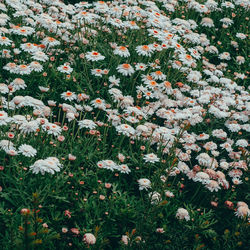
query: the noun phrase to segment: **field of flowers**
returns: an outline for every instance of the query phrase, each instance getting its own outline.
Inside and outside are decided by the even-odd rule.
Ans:
[[[80,2],[73,5],[57,0],[0,0],[0,228],[0,249],[99,249],[197,249],[248,249],[250,213],[249,176],[249,117],[250,111],[249,78],[249,39],[248,32],[250,0],[221,1],[169,0],[123,0],[104,2]]]

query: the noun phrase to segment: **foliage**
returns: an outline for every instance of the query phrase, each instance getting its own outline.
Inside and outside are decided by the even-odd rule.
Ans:
[[[41,0],[37,1],[5,0],[0,2],[0,68],[0,229],[0,249],[210,249],[247,249],[249,234],[249,156],[249,88],[248,83],[249,49],[248,27],[249,5],[247,1],[152,1],[66,2]]]

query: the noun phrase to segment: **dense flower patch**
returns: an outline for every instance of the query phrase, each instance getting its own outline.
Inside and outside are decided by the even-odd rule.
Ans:
[[[248,27],[250,2],[246,0],[223,1],[167,0],[143,1],[80,2],[72,5],[59,1],[39,0],[3,0],[0,4],[0,196],[0,244],[6,249],[86,249],[247,249],[248,229],[250,215],[249,202],[249,116],[250,106],[249,83]]]

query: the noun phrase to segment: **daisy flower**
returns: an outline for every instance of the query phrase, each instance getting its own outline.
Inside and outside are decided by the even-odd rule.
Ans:
[[[34,72],[39,72],[43,71],[43,67],[40,63],[36,61],[32,61],[29,66],[30,66],[31,70],[36,71]]]
[[[145,189],[146,190],[150,188],[151,188],[151,181],[149,179],[145,178],[142,178],[137,181],[139,185],[139,190],[144,190]]]
[[[119,86],[120,80],[120,78],[116,78],[116,77],[117,76],[113,75],[108,78],[108,79],[110,83],[111,83],[109,87],[112,88],[114,86]]]
[[[135,72],[133,68],[130,64],[125,63],[125,64],[118,65],[118,67],[116,68],[118,72],[125,76],[130,76]]]
[[[11,45],[12,42],[13,41],[8,38],[4,36],[0,36],[0,45]]]
[[[12,149],[16,149],[14,147],[14,145],[11,141],[7,140],[1,140],[0,143],[0,149],[4,150],[5,151]]]
[[[241,126],[239,124],[235,123],[230,123],[232,124],[226,124],[227,127],[230,132],[239,132],[241,130]]]
[[[220,189],[221,189],[218,182],[214,180],[211,180],[207,185],[206,183],[206,187],[209,191],[213,192],[214,190],[216,192]]]
[[[134,123],[138,123],[139,121],[139,120],[132,116],[127,116],[129,117],[125,117],[124,119],[129,122]]]
[[[224,52],[220,54],[219,55],[219,59],[224,60],[230,60],[231,58],[230,53],[228,52]]]
[[[97,164],[98,167],[101,168],[107,169],[113,171],[119,168],[118,166],[114,161],[110,160],[102,160],[104,161],[99,161]]]
[[[157,97],[158,96],[154,93],[150,91],[145,91],[144,93],[143,91],[143,95],[148,101],[148,99]]]
[[[232,20],[228,18],[222,18],[224,19],[220,19],[220,20],[223,24],[228,26],[233,24],[234,23],[233,20]]]
[[[155,191],[154,192],[150,192],[148,195],[151,200],[151,203],[152,205],[157,204],[162,200],[161,197],[160,193],[159,193]]]
[[[151,45],[140,45],[142,46],[137,46],[136,49],[135,49],[138,54],[138,55],[147,56],[151,56],[151,55],[154,51],[154,47]]]
[[[135,65],[135,69],[138,70],[145,71],[147,69],[147,65],[143,63],[138,63]]]
[[[235,145],[241,147],[248,147],[248,141],[244,139],[239,139],[241,140],[237,140]]]
[[[126,27],[132,30],[137,30],[141,28],[136,24],[137,23],[133,20],[129,21],[125,21],[124,23],[125,27]]]
[[[143,159],[147,162],[153,163],[158,162],[159,162],[160,159],[157,157],[158,156],[153,153],[151,153],[146,155],[145,155]]]
[[[49,134],[53,134],[51,135],[57,136],[61,134],[62,130],[63,129],[59,126],[53,123],[47,123],[43,125],[42,124],[42,128]]]
[[[95,129],[97,125],[91,120],[85,119],[84,120],[78,121],[78,124],[80,129],[84,128]]]
[[[26,85],[24,80],[20,78],[17,78],[13,80],[10,84],[10,86],[14,86],[12,87],[16,90],[24,89],[28,86]]]
[[[18,149],[18,153],[20,153],[25,156],[28,157],[33,157],[37,154],[37,150],[35,149],[31,146],[26,144],[22,144]]]
[[[29,35],[33,34],[35,31],[35,29],[31,27],[25,26],[21,27],[19,27],[12,29],[11,29],[13,33],[18,35],[22,35],[26,37]]]
[[[190,218],[189,214],[187,210],[183,208],[180,208],[177,210],[176,217],[181,220],[185,219],[187,221],[191,220],[190,219]]]
[[[244,38],[245,40],[247,36],[245,34],[241,33],[236,33],[236,37],[243,40]]]
[[[172,194],[174,193],[168,190],[165,190],[165,196],[168,198],[172,198],[176,195]]]
[[[114,54],[117,55],[121,56],[122,57],[129,57],[130,55],[129,51],[128,50],[125,46],[118,46],[120,47],[116,47],[114,51]]]
[[[236,59],[237,63],[240,65],[245,63],[245,58],[242,56],[237,56]]]
[[[189,48],[188,51],[190,52],[191,56],[195,58],[196,59],[200,59],[201,58],[200,54],[197,50],[193,48]]]
[[[99,98],[94,99],[96,100],[91,101],[91,104],[96,108],[102,109],[106,109],[106,105],[105,101]]]
[[[9,90],[7,85],[3,83],[0,83],[0,93],[3,94],[9,93]]]
[[[65,64],[63,65],[62,65],[58,67],[57,68],[58,71],[62,73],[70,74],[73,70],[69,65]]]
[[[100,52],[94,51],[90,51],[92,52],[87,52],[85,56],[88,61],[98,61],[103,60],[106,58],[99,53]]]
[[[4,48],[1,52],[1,55],[0,56],[4,58],[11,58],[12,57],[10,53],[12,51],[5,49]]]
[[[130,136],[135,134],[135,129],[129,125],[127,124],[120,124],[122,125],[116,126],[116,128],[117,132],[127,136]]]
[[[85,233],[83,237],[83,242],[84,242],[89,246],[90,245],[94,245],[96,242],[96,237],[91,233]]]
[[[201,22],[201,24],[202,26],[211,28],[214,27],[214,23],[212,19],[207,17],[204,17]]]
[[[145,82],[147,86],[151,89],[153,89],[158,86],[158,83],[156,81],[152,80],[151,81],[147,81]],[[141,92],[147,92],[147,89],[145,89]]]
[[[197,181],[202,183],[203,184],[208,184],[210,183],[210,179],[209,175],[203,172],[198,172],[193,179],[196,183]]]
[[[238,207],[236,212],[235,213],[236,216],[242,218],[246,218],[244,217],[250,216],[250,208],[249,210],[248,205],[243,205]]]
[[[205,133],[203,133],[196,136],[197,141],[198,140],[205,140],[209,139],[209,135]]]
[[[34,164],[29,167],[32,172],[33,173],[37,174],[40,173],[43,175],[47,172],[53,174],[56,172],[60,172],[60,169],[62,166],[59,161],[56,157],[50,157],[44,160],[37,160]]]
[[[18,65],[17,68],[17,72],[22,75],[27,75],[31,73],[31,69],[30,66],[23,64],[22,65]]]
[[[240,178],[235,177],[231,179],[233,180],[232,181],[234,185],[238,185],[243,183],[242,180],[238,179]]]
[[[159,71],[156,71],[152,73],[151,74],[152,77],[156,80],[160,80],[164,81],[166,79],[166,75],[162,73],[162,72],[158,70]]]
[[[32,58],[33,59],[39,61],[46,62],[49,58],[44,52],[40,51],[37,51],[33,53]]]
[[[6,153],[11,156],[15,156],[19,154],[18,153],[15,149],[10,149],[6,150]]]
[[[195,62],[192,56],[188,54],[181,53],[179,56],[179,58],[185,65],[190,66]]]
[[[19,128],[21,132],[22,133],[27,134],[31,133],[35,133],[39,127],[37,121],[33,120],[35,121],[29,121],[29,122],[27,121],[23,122]]]
[[[127,165],[126,164],[122,164],[121,166],[120,164],[118,170],[122,173],[124,173],[129,174],[131,171]]]
[[[14,63],[8,63],[2,68],[10,72],[11,73],[17,73],[18,72],[18,68],[16,64]]]
[[[42,40],[42,44],[46,45],[44,46],[50,45],[48,46],[53,46],[60,45],[60,42],[54,38],[52,37],[47,37]]]
[[[68,91],[67,92],[63,92],[61,95],[61,99],[62,98],[65,100],[69,100],[70,101],[78,99],[77,98],[76,94],[74,92]]]
[[[102,77],[103,71],[102,69],[91,69],[91,73],[92,75]]]
[[[34,44],[30,43],[23,43],[25,44],[21,44],[20,47],[23,51],[33,53],[37,51],[38,51],[38,49],[35,45],[34,47]]]

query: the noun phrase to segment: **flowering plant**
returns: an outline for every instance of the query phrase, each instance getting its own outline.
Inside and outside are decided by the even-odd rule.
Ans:
[[[52,1],[46,0],[1,0],[0,7],[0,194],[1,199],[0,214],[0,244],[9,249],[83,249],[87,248],[100,249],[243,249],[247,247],[247,229],[250,217],[249,202],[249,99],[248,70],[249,62],[247,24],[249,20],[249,2],[245,0],[222,1],[204,0],[107,1],[81,2],[70,4],[57,0]]]

